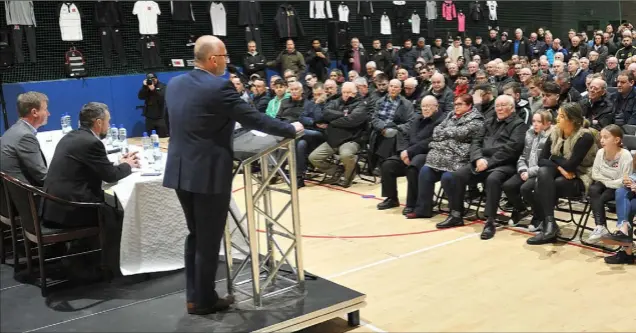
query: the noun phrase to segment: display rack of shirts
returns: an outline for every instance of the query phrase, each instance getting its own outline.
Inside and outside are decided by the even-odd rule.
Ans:
[[[426,1],[426,19],[429,20],[433,20],[437,19],[437,5],[436,1]]]
[[[339,21],[344,22],[348,22],[350,11],[347,5],[343,2],[342,1],[338,7],[338,9]]]
[[[158,25],[157,23],[158,17],[161,13],[159,6],[155,1],[138,1],[134,3],[133,11],[133,15],[137,16],[139,23],[139,33],[142,35],[154,35],[158,34]]]
[[[450,21],[457,17],[455,4],[451,0],[447,0],[443,2],[442,7],[442,16],[445,20]]]
[[[158,36],[146,35],[140,38],[137,44],[137,48],[140,53],[142,57],[142,61],[144,69],[163,67],[162,61],[160,55],[160,46]]]
[[[65,54],[65,72],[67,77],[74,78],[79,78],[87,76],[85,60],[82,53],[73,46]]]
[[[80,12],[75,3],[71,2],[66,2],[59,4],[58,9],[60,32],[61,30],[61,37],[63,41],[79,41],[83,40],[83,36],[82,32]]]
[[[7,25],[14,25],[37,26],[36,22],[33,9],[34,6],[33,1],[4,1],[5,9],[5,14]]]
[[[124,24],[123,15],[120,3],[117,1],[97,1],[94,8],[96,25],[99,27],[118,27]]]
[[[489,14],[489,20],[498,20],[497,15],[497,8],[498,6],[497,1],[487,1],[487,6]]]
[[[357,14],[364,17],[365,16],[372,16],[373,12],[373,6],[372,1],[368,0],[361,0],[363,1],[358,1],[357,10]]]
[[[458,26],[458,32],[465,32],[466,28],[465,27],[465,14],[460,10],[457,16]]]
[[[175,22],[176,21],[194,22],[195,18],[193,12],[191,1],[170,1],[172,18]]]
[[[258,26],[263,24],[263,20],[262,16],[259,2],[254,0],[250,1],[239,1],[239,5],[238,26]]]
[[[418,15],[416,10],[414,10],[412,14],[410,19],[411,23],[412,33],[415,34],[420,34],[420,28],[421,20],[419,15]]]
[[[468,15],[470,19],[474,22],[478,22],[485,17],[484,16],[483,10],[479,1],[474,1],[470,3],[469,8],[469,13]]]
[[[218,1],[214,1],[210,3],[209,11],[211,19],[213,35],[218,36],[227,36],[226,25],[226,13],[224,5]]]
[[[394,18],[400,22],[402,18],[403,19],[407,18],[407,10],[406,1],[393,1],[394,9]]]
[[[276,30],[279,38],[294,38],[304,36],[304,30],[300,19],[295,9],[290,3],[284,3],[279,6],[275,16],[275,20]]]
[[[310,18],[315,19],[324,19],[333,17],[332,12],[330,1],[310,1]]]
[[[380,24],[380,33],[383,35],[391,35],[391,21],[388,15],[387,16],[385,11],[381,17]]]

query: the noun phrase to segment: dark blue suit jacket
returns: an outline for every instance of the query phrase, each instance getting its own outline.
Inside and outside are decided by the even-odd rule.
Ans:
[[[242,100],[230,81],[196,68],[188,73],[175,77],[170,81],[166,90],[165,103],[170,122],[170,140],[167,161],[163,183],[165,187],[203,194],[219,194],[231,192],[233,156],[233,130],[237,121],[247,128],[256,129],[269,134],[290,138],[295,137],[296,132],[292,125],[272,118],[258,111]]]

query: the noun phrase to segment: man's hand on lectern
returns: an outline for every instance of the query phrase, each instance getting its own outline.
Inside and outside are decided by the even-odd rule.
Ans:
[[[299,122],[293,122],[292,124],[294,127],[296,131],[296,132],[300,132],[300,131],[304,130],[304,126]]]

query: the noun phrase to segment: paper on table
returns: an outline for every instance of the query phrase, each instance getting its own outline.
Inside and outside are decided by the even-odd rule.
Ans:
[[[255,135],[260,137],[264,137],[268,135],[268,134],[255,130],[251,130],[251,133]]]

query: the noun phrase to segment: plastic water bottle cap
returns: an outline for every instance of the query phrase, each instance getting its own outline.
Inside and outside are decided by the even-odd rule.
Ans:
[[[122,124],[120,124],[120,128],[124,128],[124,125]]]
[[[143,132],[142,136],[144,137],[148,137],[148,133],[147,132]]]
[[[156,130],[152,130],[151,135],[156,135]]]

